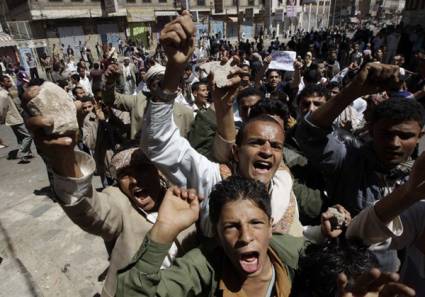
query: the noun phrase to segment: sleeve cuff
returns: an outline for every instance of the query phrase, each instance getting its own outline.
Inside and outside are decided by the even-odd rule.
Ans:
[[[380,220],[376,214],[375,208],[373,206],[370,211],[370,215],[372,219],[383,233],[392,238],[401,236],[403,232],[403,225],[400,216],[398,216],[392,220],[392,221],[387,224],[385,224]]]
[[[139,272],[146,274],[152,274],[157,273],[160,269],[165,257],[167,256],[170,249],[173,243],[163,244],[157,243],[151,240],[149,232],[145,237],[143,242],[139,250],[133,258],[133,262],[136,262],[136,267]]]
[[[95,170],[95,163],[92,157],[85,153],[76,151],[75,154],[77,163],[83,175],[83,176],[78,178],[66,177],[57,174],[53,171],[53,184],[55,192],[61,203],[65,205],[71,205],[77,203],[82,197],[87,195],[92,189],[91,181]]]

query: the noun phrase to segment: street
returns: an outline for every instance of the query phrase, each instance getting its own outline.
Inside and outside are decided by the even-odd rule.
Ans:
[[[16,148],[16,140],[10,128],[3,125],[0,128],[0,137],[9,147],[0,149],[0,254],[0,296],[17,297],[38,296],[63,296],[78,296],[91,297],[101,292],[102,283],[97,279],[108,266],[107,253],[101,238],[88,234],[75,225],[65,214],[59,205],[46,196],[47,177],[43,161],[36,153],[30,164],[17,164],[18,160],[7,160],[8,152]]]

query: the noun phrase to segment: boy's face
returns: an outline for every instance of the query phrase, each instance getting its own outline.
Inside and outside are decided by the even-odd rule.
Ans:
[[[422,129],[417,121],[411,120],[399,122],[387,119],[381,119],[372,124],[369,130],[373,138],[373,146],[378,158],[386,168],[393,168],[408,159],[413,153],[420,138],[423,134]]]

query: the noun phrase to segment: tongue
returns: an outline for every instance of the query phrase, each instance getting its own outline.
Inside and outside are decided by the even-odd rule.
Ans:
[[[250,257],[246,257],[242,259],[240,259],[240,264],[242,269],[247,273],[253,273],[257,271],[258,269],[258,258],[254,256]]]

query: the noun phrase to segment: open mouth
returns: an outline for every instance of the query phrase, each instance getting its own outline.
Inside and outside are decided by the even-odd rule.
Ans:
[[[254,165],[255,170],[260,173],[267,173],[271,170],[272,166],[273,165],[269,162],[263,161],[255,161],[253,165]]]
[[[134,197],[138,198],[143,199],[149,196],[149,192],[148,189],[142,188],[135,188],[133,191],[133,193]]]
[[[254,273],[258,271],[260,267],[259,258],[259,253],[254,251],[255,252],[249,252],[240,254],[239,262],[242,269],[242,270],[248,274]]]

